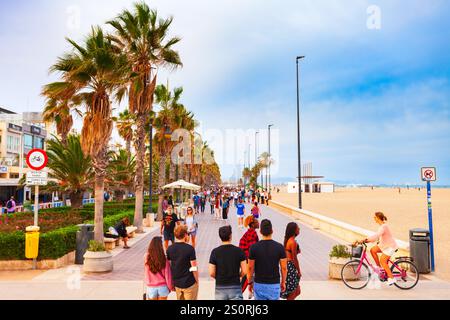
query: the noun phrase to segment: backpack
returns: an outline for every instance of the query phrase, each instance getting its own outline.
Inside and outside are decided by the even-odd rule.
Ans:
[[[10,199],[7,203],[6,207],[8,208],[6,209],[11,209],[13,206],[12,202]]]

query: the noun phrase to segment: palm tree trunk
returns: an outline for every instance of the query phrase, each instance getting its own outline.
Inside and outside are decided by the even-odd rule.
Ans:
[[[136,132],[135,146],[136,152],[136,166],[135,189],[135,197],[136,195],[135,207],[134,224],[137,229],[138,234],[143,232],[143,216],[144,194],[144,176],[145,154],[145,141],[146,131],[145,133],[146,116],[143,115],[138,117],[136,123],[137,127]]]
[[[68,134],[66,133],[61,133],[61,141],[62,145],[66,146],[67,147]]]
[[[171,159],[170,163],[169,180],[169,182],[173,182],[175,181],[176,171],[176,165]]]
[[[131,142],[132,141],[128,140],[126,142],[126,149],[128,156],[128,162],[130,161],[131,157]]]
[[[78,191],[76,192],[74,192],[70,193],[70,197],[71,205],[72,208],[77,209],[82,207],[83,193],[84,192]]]
[[[163,217],[162,210],[162,206],[164,199],[164,190],[161,188],[165,185],[166,179],[166,164],[167,156],[166,154],[162,154],[160,158],[159,169],[159,174],[158,185],[159,191],[158,202],[157,221],[161,221]]]
[[[95,241],[103,243],[104,238],[103,221],[103,215],[104,193],[104,174],[100,173],[96,173],[95,178],[95,208],[94,237]]]
[[[184,176],[184,164],[180,164],[179,167],[179,175],[180,179],[185,179]],[[183,202],[184,200],[184,192],[183,188],[180,192],[180,201]]]

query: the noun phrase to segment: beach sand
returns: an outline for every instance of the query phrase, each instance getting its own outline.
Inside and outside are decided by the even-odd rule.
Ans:
[[[401,189],[400,194],[397,188],[374,188],[338,188],[334,194],[303,194],[303,203],[304,209],[360,227],[373,231],[378,229],[372,217],[376,211],[384,212],[388,218],[388,222],[396,238],[405,241],[409,242],[409,230],[415,228],[428,228],[428,219],[426,193],[426,188],[416,189]],[[433,220],[436,263],[436,276],[449,281],[450,279],[450,189],[442,189],[434,188],[432,192]],[[298,206],[298,194],[287,194],[287,187],[281,187],[279,194],[273,192],[273,200],[293,206]]]

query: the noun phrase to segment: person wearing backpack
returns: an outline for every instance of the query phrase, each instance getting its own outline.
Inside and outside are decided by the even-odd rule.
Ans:
[[[16,209],[16,203],[13,195],[7,203],[6,206],[7,210],[7,214],[11,214],[15,213]]]

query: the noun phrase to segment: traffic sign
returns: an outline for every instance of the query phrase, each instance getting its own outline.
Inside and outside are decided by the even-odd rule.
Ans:
[[[432,167],[423,167],[425,168],[421,168],[421,175],[422,181],[424,181],[435,182],[437,179],[436,172],[436,168]]]
[[[28,154],[26,160],[26,162],[29,168],[36,171],[40,171],[46,167],[48,163],[48,157],[45,151],[40,149],[32,149]]]
[[[39,186],[43,186],[47,185],[48,179],[48,173],[43,171],[29,171],[31,172],[27,172],[26,179],[26,184],[29,185]]]

